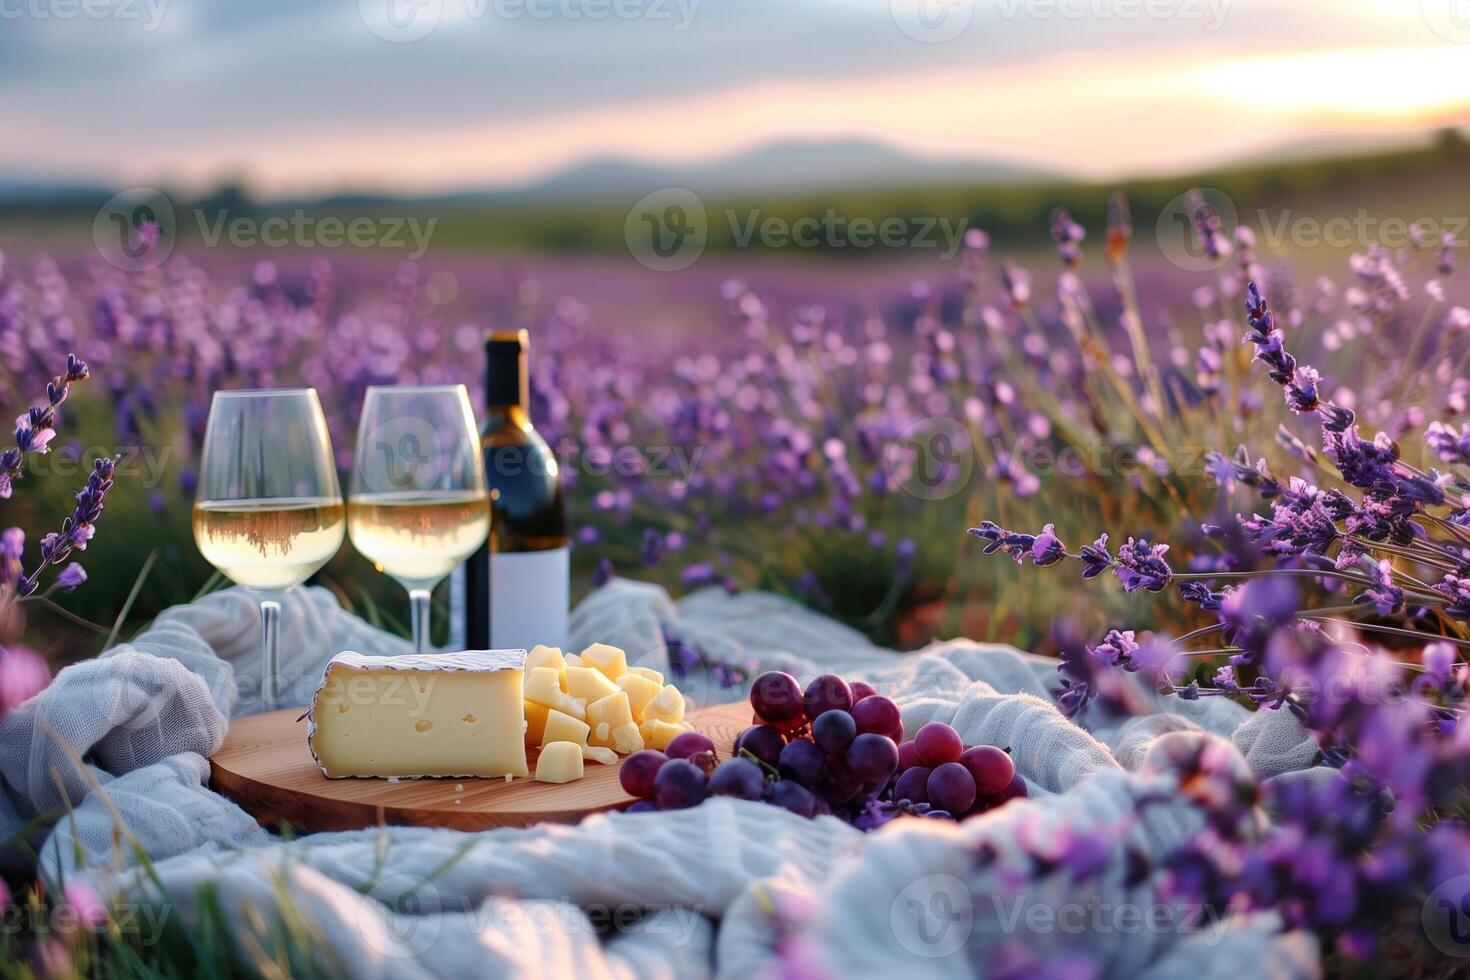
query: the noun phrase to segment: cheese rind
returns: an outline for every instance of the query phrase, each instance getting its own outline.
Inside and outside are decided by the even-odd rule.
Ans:
[[[308,746],[326,777],[498,777],[527,775],[524,736],[525,720],[522,692],[525,650],[499,650],[373,658],[348,651],[336,655],[328,664],[308,712]]]
[[[582,747],[573,743],[564,741],[550,743],[542,749],[535,771],[535,779],[542,782],[563,783],[574,781],[582,778],[584,772]]]

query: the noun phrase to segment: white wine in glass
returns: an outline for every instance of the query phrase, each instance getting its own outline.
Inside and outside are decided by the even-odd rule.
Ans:
[[[263,672],[262,699],[267,708],[276,707],[280,677],[278,644],[280,606],[276,596],[303,583],[337,553],[345,534],[345,511],[325,420],[314,389],[215,392],[205,436],[193,521],[195,540],[202,555],[231,581],[260,594]]]
[[[463,386],[370,386],[364,402],[348,500],[348,529],[354,546],[380,570],[409,590],[412,638],[417,652],[429,649],[429,608],[432,589],[487,540],[491,518],[484,469],[467,392]]]

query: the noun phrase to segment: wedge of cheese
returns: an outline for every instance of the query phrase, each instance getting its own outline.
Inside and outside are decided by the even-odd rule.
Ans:
[[[499,777],[528,775],[525,752],[526,720],[523,703],[523,672],[526,650],[494,650],[378,657],[343,651],[329,661],[308,713],[308,743],[315,760],[327,778],[364,777]]]

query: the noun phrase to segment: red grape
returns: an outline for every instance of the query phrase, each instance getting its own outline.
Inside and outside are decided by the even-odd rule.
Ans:
[[[637,799],[623,811],[628,813],[659,812],[659,807],[652,800],[646,799]]]
[[[654,800],[661,809],[678,809],[696,806],[706,798],[706,777],[703,771],[689,761],[680,759],[670,759],[660,766],[654,780]]]
[[[825,754],[812,742],[805,740],[795,740],[786,744],[779,755],[778,768],[782,777],[796,782],[809,788],[816,786],[825,766]]]
[[[664,750],[665,755],[670,758],[683,759],[688,759],[701,752],[714,752],[715,748],[713,741],[707,736],[698,732],[682,732],[669,741]]]
[[[763,721],[783,725],[799,721],[803,710],[803,691],[795,678],[788,673],[777,671],[768,671],[756,677],[751,686],[750,701],[757,715]]]
[[[892,796],[894,800],[901,800],[906,799],[914,803],[923,803],[928,801],[927,788],[927,782],[931,772],[929,768],[921,766],[913,766],[904,771],[895,784]]]
[[[914,738],[920,761],[925,765],[933,768],[946,763],[958,761],[964,749],[963,744],[957,732],[950,725],[940,722],[930,722],[919,729]]]
[[[769,802],[774,805],[779,806],[804,817],[813,817],[817,808],[817,798],[804,787],[792,781],[783,779],[776,782],[771,786]]]
[[[916,744],[911,741],[899,743],[899,770],[903,771],[920,765]]]
[[[765,792],[765,780],[760,767],[747,759],[739,758],[731,758],[720,764],[709,778],[708,789],[710,795],[733,797],[746,800],[759,801]]]
[[[840,761],[824,770],[816,788],[820,798],[823,798],[834,807],[843,806],[863,792],[864,786],[863,779]]]
[[[806,718],[813,721],[824,712],[837,709],[848,711],[853,707],[852,692],[845,680],[834,674],[823,674],[815,678],[805,690],[802,701],[803,708]]]
[[[742,751],[747,751],[768,766],[776,767],[780,753],[785,744],[785,739],[777,728],[768,725],[758,724],[745,729],[736,740],[735,751],[737,755]]]
[[[667,756],[661,751],[650,749],[644,749],[629,755],[622,764],[619,771],[620,786],[630,795],[641,798],[651,798],[654,794],[654,782],[656,774],[667,760]]]
[[[898,749],[894,742],[886,736],[869,733],[865,733],[857,736],[847,750],[846,761],[848,766],[860,779],[873,782],[885,781],[897,769],[899,762]]]
[[[1028,798],[1028,790],[1022,777],[1016,773],[1006,788],[990,800],[992,808],[1000,806],[1014,799]]]
[[[1007,786],[1015,775],[1014,765],[1009,755],[1002,749],[992,746],[975,746],[964,751],[958,761],[967,768],[974,779],[979,796],[991,796],[1001,793]]]
[[[852,743],[858,732],[853,716],[846,711],[838,709],[824,712],[812,723],[812,740],[825,752],[834,753],[843,751]]]
[[[892,700],[883,696],[873,695],[854,705],[852,713],[859,732],[867,732],[888,735],[901,726],[900,711]]]
[[[875,688],[865,682],[859,681],[854,681],[849,684],[852,696],[854,706],[863,700],[876,694]]]
[[[951,814],[963,814],[973,806],[976,798],[976,784],[968,769],[957,762],[946,762],[933,769],[927,780],[927,790],[929,801],[933,806],[947,811]]]

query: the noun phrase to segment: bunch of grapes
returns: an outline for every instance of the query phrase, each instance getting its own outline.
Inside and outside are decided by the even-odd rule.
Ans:
[[[923,726],[913,741],[905,743],[898,705],[863,682],[848,682],[834,674],[819,675],[804,690],[792,675],[774,670],[757,676],[751,687],[752,723],[736,740],[734,757],[719,762],[711,739],[691,731],[675,737],[662,751],[647,749],[628,756],[620,769],[620,783],[636,799],[628,813],[693,807],[712,795],[771,803],[803,816],[834,815],[869,830],[902,813],[956,819],[992,808],[1026,793],[1006,751],[986,745],[966,750],[954,729],[939,722]]]

